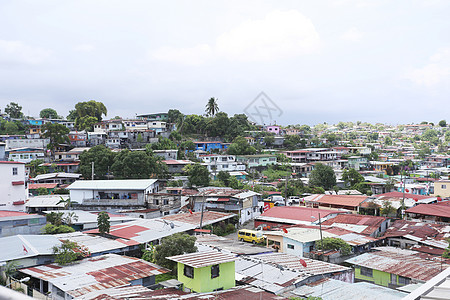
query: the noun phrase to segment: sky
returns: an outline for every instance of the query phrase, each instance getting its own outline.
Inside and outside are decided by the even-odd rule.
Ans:
[[[212,97],[216,98],[220,110],[232,115],[244,112],[261,124],[299,124],[336,123],[340,121],[380,122],[394,124],[404,124],[450,120],[450,1],[444,0],[308,0],[244,1],[194,0],[190,1],[112,0],[1,0],[0,5],[0,107],[2,111],[9,102],[20,103],[26,116],[38,117],[41,109],[52,108],[64,117],[80,101],[96,100],[104,103],[108,110],[108,119],[117,116],[132,118],[138,114],[166,112],[170,109],[178,109],[185,114],[204,114],[207,101]]]

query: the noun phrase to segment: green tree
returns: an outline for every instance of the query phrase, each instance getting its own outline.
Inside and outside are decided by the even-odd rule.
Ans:
[[[320,163],[316,163],[309,177],[309,185],[311,186],[315,186],[322,187],[327,190],[331,189],[332,187],[336,185],[336,176],[333,169],[331,167],[324,165]]]
[[[215,115],[219,110],[218,104],[217,103],[217,99],[215,98],[210,98],[207,103],[205,111],[207,116],[211,116],[211,117]]]
[[[442,120],[440,121],[439,121],[438,125],[441,127],[446,127],[447,125],[446,120]]]
[[[70,143],[70,141],[68,135],[70,131],[67,127],[61,124],[57,123],[46,123],[41,127],[42,137],[47,138],[51,139],[50,140],[49,145],[48,143],[47,148],[53,151],[61,144],[65,144]]]
[[[114,163],[114,159],[115,155],[111,150],[103,145],[97,145],[88,150],[80,154],[80,160],[79,171],[85,179],[92,179],[92,162],[94,162],[94,173],[95,171],[94,179],[107,179],[108,167]]]
[[[383,201],[382,208],[381,206],[381,211],[380,211],[382,215],[387,216],[395,215],[396,211],[397,210],[393,207],[391,202],[389,201]]]
[[[43,234],[53,234],[68,233],[75,232],[74,228],[71,227],[67,225],[53,225],[49,223],[45,225],[42,230]]]
[[[4,130],[6,133],[7,134],[15,134],[17,133],[19,129],[15,122],[9,121],[4,126]]]
[[[49,194],[46,188],[44,187],[39,187],[37,190],[37,194],[40,195],[47,195]]]
[[[168,112],[168,122],[170,123],[174,123],[178,125],[176,126],[179,126],[183,120],[184,116],[179,110],[175,109],[170,109]]]
[[[343,240],[339,238],[337,238],[327,237],[322,239],[322,241],[316,241],[315,245],[317,249],[324,250],[336,250],[340,251],[342,255],[350,255],[352,250],[351,247],[348,243]]]
[[[356,185],[357,183],[364,182],[364,177],[354,169],[352,168],[351,167],[348,171],[346,168],[343,172],[342,176],[342,180],[344,181],[346,185],[352,187]]]
[[[292,150],[296,149],[301,142],[301,139],[299,135],[289,135],[285,137],[283,144],[287,149]]]
[[[239,136],[234,139],[232,144],[228,147],[228,153],[232,155],[251,155],[256,153],[256,149],[250,145],[244,137]]]
[[[73,110],[70,110],[68,116],[67,115],[67,120],[70,121],[75,122],[77,117],[77,112],[74,108]]]
[[[53,246],[52,249],[55,256],[55,262],[60,265],[66,265],[71,263],[82,258],[90,256],[89,250],[85,247],[80,245],[75,242],[72,242],[68,240],[63,240],[61,246]]]
[[[45,162],[41,159],[38,159],[34,160],[27,164],[30,171],[30,177],[34,178],[35,177],[38,175],[46,173],[46,169],[44,166],[40,166]]]
[[[151,145],[151,149],[156,150],[164,150],[177,149],[177,144],[165,137],[159,137],[157,143],[149,144]]]
[[[220,181],[224,183],[225,186],[229,186],[231,176],[228,172],[224,171],[219,171],[217,175],[217,177]]]
[[[120,179],[147,179],[152,177],[159,178],[166,177],[167,173],[167,166],[162,161],[162,157],[154,155],[152,151],[131,151],[126,149],[123,150],[114,157],[114,162],[111,167],[115,178]]]
[[[164,238],[163,237],[161,244],[156,246],[155,253],[155,262],[159,265],[171,269],[174,274],[176,271],[176,267],[177,263],[165,258],[172,256],[179,255],[196,252],[197,248],[195,245],[196,237],[192,236],[185,233],[176,233],[172,235]]]
[[[62,212],[51,212],[46,215],[46,221],[53,225],[57,226],[62,225],[62,217],[64,213]]]
[[[103,211],[98,214],[97,221],[98,229],[101,235],[102,234],[109,233],[110,231],[110,218],[107,212]]]
[[[185,165],[184,170],[188,176],[189,184],[191,186],[208,186],[210,181],[209,172],[206,166],[204,166],[198,163],[193,164]]]
[[[389,145],[388,146],[392,145],[392,140],[388,135],[384,140],[385,145]]]
[[[275,141],[275,137],[272,135],[268,135],[264,137],[264,142],[267,147],[272,147]]]
[[[102,116],[107,115],[107,111],[106,107],[102,102],[98,102],[94,100],[92,100],[85,102],[79,102],[75,105],[76,117],[75,121],[76,125],[79,130],[92,130],[92,125],[98,122],[102,121]]]
[[[19,104],[12,102],[11,103],[7,105],[4,111],[11,118],[18,119],[23,117],[23,113],[21,112],[22,108]]]
[[[40,111],[40,118],[53,119],[57,119],[61,118],[54,109],[50,108],[45,108]]]
[[[223,137],[227,135],[229,130],[230,130],[230,121],[227,114],[224,112],[220,112],[216,114],[214,118],[210,119],[210,121],[206,127],[207,135],[213,137]]]

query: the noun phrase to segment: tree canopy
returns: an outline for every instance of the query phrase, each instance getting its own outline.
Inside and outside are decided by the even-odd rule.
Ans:
[[[11,118],[18,119],[23,117],[23,113],[21,112],[22,108],[23,107],[14,102],[11,102],[9,105],[8,103],[5,109],[5,113]]]
[[[80,160],[79,171],[85,179],[91,179],[92,169],[91,163],[94,162],[94,170],[95,174],[94,179],[107,179],[108,167],[114,163],[114,159],[115,155],[111,150],[103,145],[97,145],[88,150],[80,154]]]
[[[155,251],[155,262],[159,265],[170,269],[175,273],[177,263],[165,258],[172,256],[179,255],[196,252],[197,248],[195,245],[196,237],[192,236],[185,233],[176,233],[162,239],[162,243],[156,246]]]
[[[240,136],[234,139],[232,144],[228,147],[228,151],[227,152],[232,155],[251,155],[256,153],[256,149],[248,143],[246,139],[244,137]]]
[[[98,215],[97,217],[97,221],[98,229],[101,234],[109,233],[110,231],[110,218],[107,212],[103,211],[101,211]]]
[[[53,119],[57,119],[61,118],[54,109],[50,108],[45,108],[40,111],[40,118]]]
[[[190,186],[208,186],[210,181],[209,172],[206,166],[204,166],[198,163],[187,165],[186,165],[184,169],[188,177],[189,182]]]
[[[343,172],[342,176],[342,180],[344,181],[347,186],[353,187],[357,184],[364,181],[365,180],[363,176],[354,169],[352,168],[348,169],[350,170],[345,169]]]
[[[152,151],[130,151],[126,149],[120,152],[114,157],[111,169],[116,179],[146,179],[154,177],[160,178],[162,177],[166,177],[167,173],[167,166],[162,161],[161,157],[154,155]]]
[[[46,123],[41,127],[42,137],[47,138],[51,139],[50,140],[49,145],[48,143],[47,148],[53,151],[61,144],[65,144],[70,143],[70,141],[68,135],[70,131],[67,127],[61,124],[57,123]]]
[[[209,116],[214,116],[219,110],[218,104],[217,103],[217,99],[212,97],[208,100],[205,111],[208,117]]]
[[[312,171],[309,177],[309,185],[314,186],[321,187],[325,189],[330,189],[334,187],[336,183],[336,176],[333,169],[331,167],[324,165],[320,163],[317,163]]]
[[[102,121],[102,116],[107,115],[107,111],[106,107],[102,102],[98,102],[94,100],[91,100],[86,102],[78,102],[75,106],[75,113],[72,114],[75,116],[75,124],[79,130],[92,130],[94,124],[98,122]],[[72,113],[70,111],[69,117]]]

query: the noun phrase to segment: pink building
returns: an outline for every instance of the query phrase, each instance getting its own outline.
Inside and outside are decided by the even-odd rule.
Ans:
[[[274,125],[269,125],[271,126],[266,126],[265,129],[267,132],[273,133],[277,135],[281,134],[280,133],[280,126]]]

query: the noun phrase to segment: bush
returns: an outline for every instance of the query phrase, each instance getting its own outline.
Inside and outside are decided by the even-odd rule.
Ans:
[[[317,249],[326,250],[338,250],[340,251],[342,255],[349,255],[351,252],[351,246],[343,240],[339,238],[323,238],[323,244],[322,241],[317,241],[316,244]]]

